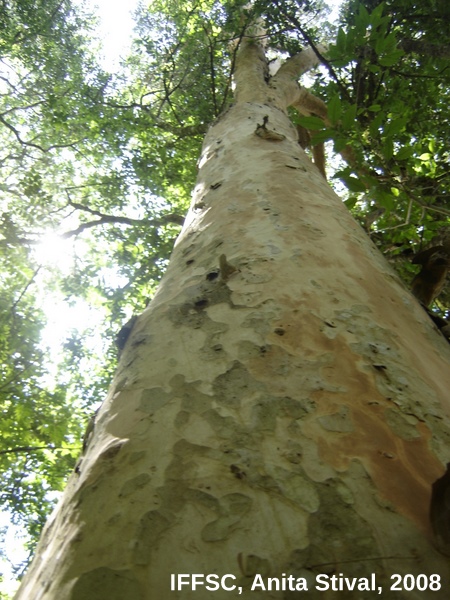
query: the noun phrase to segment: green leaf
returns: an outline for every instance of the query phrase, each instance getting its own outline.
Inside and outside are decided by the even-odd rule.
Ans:
[[[404,146],[395,154],[395,158],[398,160],[406,160],[413,156],[414,152],[414,148],[406,146]]]
[[[404,55],[405,54],[403,50],[397,49],[399,50],[395,50],[388,54],[381,56],[378,61],[381,66],[389,67],[394,65],[398,63],[399,61]]]
[[[386,160],[390,160],[393,156],[394,152],[394,146],[393,141],[391,137],[387,137],[384,141],[383,146],[383,153]]]
[[[380,2],[372,11],[370,16],[371,20],[372,24],[375,20],[381,19],[386,6],[385,2]]]
[[[336,153],[340,153],[345,147],[349,145],[349,142],[347,138],[339,137],[335,139],[334,140],[334,145],[333,143],[334,150]]]
[[[343,29],[343,28],[340,27],[337,34],[336,39],[335,46],[338,51],[342,53],[346,51],[346,48],[347,36]]]
[[[311,146],[314,146],[318,144],[323,143],[333,138],[333,133],[334,132],[329,129],[323,129],[325,130],[315,131],[311,138]]]
[[[381,36],[376,39],[375,46],[375,50],[378,56],[382,54],[386,51],[388,44],[388,42],[386,38],[382,36]]]
[[[370,16],[369,13],[363,4],[360,4],[359,8],[359,12],[356,17],[355,22],[357,27],[362,29],[366,29],[371,22]]]
[[[335,94],[327,104],[328,112],[328,116],[332,125],[336,124],[339,120],[342,113],[342,106],[341,101],[339,95]]]
[[[343,114],[341,122],[344,130],[352,129],[354,126],[356,121],[357,109],[357,105],[355,104],[349,107]]]
[[[353,176],[347,176],[341,179],[343,180],[343,181],[350,192],[362,192],[366,191],[366,187],[364,183],[359,179]]]
[[[380,190],[378,194],[377,195],[377,203],[382,207],[390,211],[394,210],[396,205],[396,200],[393,194],[385,192],[381,190]]]
[[[359,199],[355,196],[351,196],[343,202],[345,203],[345,204],[350,211],[356,204],[358,200]]]
[[[408,115],[403,117],[399,117],[391,120],[384,128],[384,132],[386,136],[394,136],[403,131],[404,131],[409,120]]]
[[[382,71],[379,64],[371,64],[367,66],[367,71],[374,74],[375,75],[379,75]]]
[[[398,42],[397,41],[397,37],[394,30],[392,32],[388,34],[385,38],[385,48],[386,52],[392,52],[397,49]]]
[[[299,120],[299,124],[306,128],[307,129],[314,130],[318,130],[323,129],[326,127],[323,121],[323,120],[318,117],[311,116],[309,117],[301,117]]]

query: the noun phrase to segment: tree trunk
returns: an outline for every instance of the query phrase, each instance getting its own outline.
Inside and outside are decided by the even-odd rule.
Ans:
[[[112,388],[98,415],[91,441],[42,537],[37,554],[16,598],[22,600],[148,600],[172,598],[204,600],[211,597],[215,578],[193,590],[192,580],[177,574],[219,574],[225,587],[238,586],[234,592],[218,589],[213,598],[292,598],[308,588],[307,598],[343,598],[372,598],[382,586],[382,598],[390,598],[394,574],[414,576],[401,581],[394,598],[421,599],[425,597],[448,598],[449,561],[435,546],[428,515],[432,483],[442,475],[449,457],[449,347],[302,150],[284,109],[304,96],[288,69],[305,69],[293,60],[267,85],[262,49],[256,44],[243,45],[237,67],[237,103],[212,126],[205,141],[191,207],[162,284],[148,308],[137,320],[125,347]],[[359,593],[347,591],[346,578],[358,578]]]

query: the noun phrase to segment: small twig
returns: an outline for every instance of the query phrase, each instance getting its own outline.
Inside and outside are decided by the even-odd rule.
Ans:
[[[36,270],[34,272],[30,279],[20,294],[18,298],[14,303],[11,308],[11,311],[15,311],[14,310],[20,302],[30,286],[31,286],[35,278],[39,272],[42,266],[38,266]]]

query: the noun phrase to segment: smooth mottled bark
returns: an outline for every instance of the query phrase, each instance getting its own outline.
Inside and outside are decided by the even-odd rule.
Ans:
[[[288,65],[271,86],[266,82],[264,53],[256,42],[242,45],[236,76],[236,102],[211,128],[205,140],[191,207],[167,272],[154,299],[134,325],[109,394],[100,411],[88,449],[43,534],[36,557],[16,598],[22,600],[145,600],[173,598],[202,600],[212,597],[207,589],[170,591],[170,573],[234,574],[243,598],[298,598],[299,591],[250,591],[255,575],[281,578],[283,573],[308,582],[308,598],[335,598],[337,592],[314,590],[316,574],[369,578],[373,572],[387,599],[393,574],[439,574],[442,586],[432,598],[448,597],[449,560],[436,548],[427,515],[432,483],[442,475],[449,457],[449,346],[304,153],[286,113],[287,104],[298,105],[304,96],[295,79],[311,62],[299,65],[295,77]],[[375,592],[341,592],[339,598],[372,598]],[[395,598],[424,599],[424,592],[396,592]],[[238,594],[215,590],[217,600]]]

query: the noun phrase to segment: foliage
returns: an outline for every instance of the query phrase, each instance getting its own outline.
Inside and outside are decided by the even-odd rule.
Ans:
[[[312,44],[322,58],[322,68],[315,74],[314,93],[328,103],[328,122],[313,116],[300,121],[313,132],[313,143],[327,141],[343,159],[332,176],[333,185],[345,185],[345,203],[408,283],[412,276],[411,256],[419,249],[442,239],[449,225],[449,124],[445,114],[449,101],[449,50],[441,41],[449,38],[450,22],[446,0],[425,0],[419,7],[411,0],[351,0],[342,7],[339,24],[328,23],[329,7],[321,0],[257,0],[243,12],[244,0],[158,0],[138,6],[133,47],[119,74],[108,74],[96,63],[95,21],[82,7],[75,10],[69,0],[5,0],[0,8],[0,215],[0,257],[3,275],[0,308],[1,407],[3,416],[0,461],[6,486],[2,499],[17,521],[25,522],[34,539],[48,508],[49,491],[60,489],[79,449],[82,425],[103,393],[116,359],[112,341],[121,324],[146,305],[163,273],[185,213],[196,176],[196,162],[206,129],[232,101],[232,75],[236,46],[253,18],[263,16],[270,39],[270,58],[280,61]],[[106,323],[102,328],[103,342],[92,332],[73,331],[65,342],[61,370],[49,384],[48,349],[43,349],[40,337],[45,318],[36,298],[41,287],[62,295],[67,304],[83,301],[103,311]],[[74,256],[70,266],[58,269],[40,263],[35,250],[52,232],[73,243]],[[440,296],[438,306],[444,312],[450,305],[449,291]],[[318,43],[329,41],[328,52],[320,52]]]
[[[3,1],[0,11],[0,171],[0,270],[1,276],[0,317],[0,408],[2,415],[0,451],[0,467],[2,475],[1,504],[12,516],[13,522],[25,527],[29,533],[30,548],[34,544],[54,499],[54,492],[61,489],[80,449],[80,440],[85,420],[82,409],[88,410],[73,392],[79,378],[69,386],[49,379],[49,350],[42,345],[41,337],[45,317],[36,297],[45,280],[49,292],[57,283],[50,284],[49,276],[33,257],[33,249],[44,233],[58,222],[67,199],[64,195],[64,183],[78,179],[74,165],[76,153],[91,146],[88,114],[99,113],[98,93],[106,79],[95,67],[93,58],[86,50],[82,30],[89,28],[89,18],[78,18],[67,1]]]
[[[46,371],[46,350],[40,346],[40,335],[44,321],[42,312],[36,308],[33,290],[34,281],[40,271],[30,261],[25,248],[9,246],[7,255],[0,256],[1,278],[0,317],[0,358],[1,370],[0,393],[0,410],[2,415],[0,457],[0,470],[2,474],[1,506],[11,514],[15,523],[19,523],[26,527],[32,539],[37,536],[47,516],[50,502],[46,497],[48,492],[61,489],[68,470],[73,467],[75,456],[79,453],[80,420],[73,417],[64,386],[47,386],[44,382]]]
[[[410,258],[413,253],[430,244],[438,245],[448,233],[450,210],[448,199],[450,178],[448,145],[449,129],[446,113],[450,95],[449,50],[442,46],[442,40],[449,39],[450,29],[447,4],[432,1],[421,3],[419,12],[409,0],[379,3],[372,1],[351,3],[342,13],[343,24],[327,54],[327,82],[324,77],[317,87],[321,97],[328,100],[329,116],[332,127],[323,133],[322,139],[333,139],[335,151],[346,154],[347,164],[334,175],[341,179],[348,189],[347,203],[379,247],[408,280],[411,276]],[[448,292],[439,298],[440,308],[449,307],[450,297]]]

